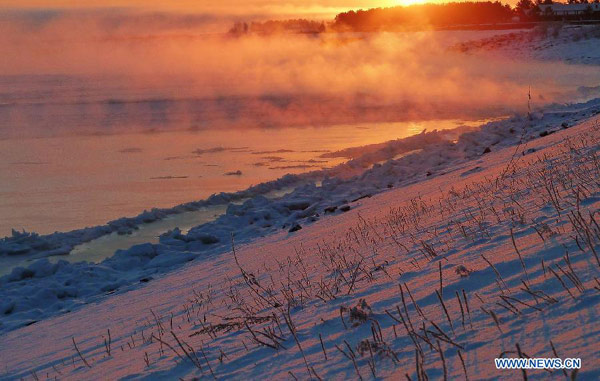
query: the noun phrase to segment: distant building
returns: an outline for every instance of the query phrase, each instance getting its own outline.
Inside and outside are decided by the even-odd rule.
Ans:
[[[577,3],[567,4],[563,3],[541,4],[538,5],[541,15],[568,16],[578,16],[587,15],[591,13],[600,14],[600,3],[595,2],[593,3]]]

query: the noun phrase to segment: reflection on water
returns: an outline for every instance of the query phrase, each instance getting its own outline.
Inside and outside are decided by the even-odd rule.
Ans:
[[[165,219],[141,225],[131,234],[120,235],[116,232],[77,246],[66,256],[48,257],[49,261],[55,263],[62,259],[72,262],[86,261],[98,263],[114,254],[117,249],[126,249],[134,245],[148,242],[157,243],[160,235],[178,226],[182,231],[186,231],[193,227],[213,220],[219,215],[224,214],[227,205],[220,205],[169,216]],[[37,259],[27,256],[2,256],[0,260],[0,276],[8,274],[16,267],[26,267]]]
[[[325,152],[386,141],[413,135],[423,130],[454,128],[461,124],[478,125],[480,121],[464,122],[453,120],[443,120],[414,123],[391,123],[344,125],[321,127],[263,129],[255,128],[240,130],[220,129],[99,136],[80,136],[45,138],[0,140],[0,236],[10,234],[11,228],[35,231],[43,234],[103,224],[110,220],[125,216],[132,216],[152,207],[169,207],[190,201],[203,199],[215,193],[236,191],[292,173],[299,173],[337,165],[347,159],[319,157]]]
[[[134,245],[150,242],[151,243],[157,243],[160,235],[177,227],[186,232],[193,227],[213,220],[217,217],[225,212],[227,205],[219,205],[195,211],[170,216],[162,220],[147,224],[143,224],[131,234],[121,235],[114,233],[99,238],[90,242],[79,245],[72,250],[69,256],[63,257],[56,257],[50,258],[50,262],[55,262],[61,259],[65,259],[74,262],[83,260],[97,263],[113,255],[116,250],[121,249],[126,249]]]
[[[217,205],[199,209],[201,210],[192,211],[170,216],[162,220],[140,225],[139,229],[128,235],[121,235],[114,233],[80,245],[74,248],[68,257],[63,258],[73,262],[85,260],[97,263],[113,255],[116,250],[121,249],[126,249],[134,245],[150,242],[151,243],[157,243],[160,235],[175,228],[179,228],[184,234],[194,227],[213,220],[220,215],[224,214],[228,205]],[[291,189],[281,189],[264,195],[268,198],[277,198],[282,196],[291,191]],[[234,204],[240,204],[247,200],[243,199]],[[61,258],[51,258],[50,261],[57,261]]]
[[[129,234],[120,235],[116,232],[77,246],[66,256],[56,256],[47,258],[50,262],[55,263],[62,259],[71,262],[77,262],[84,261],[98,263],[112,256],[118,249],[126,249],[138,244],[147,243],[158,243],[160,235],[177,227],[185,234],[191,228],[211,221],[225,213],[228,205],[216,205],[169,216],[161,220],[139,225],[138,229]],[[8,274],[16,267],[26,267],[37,259],[29,256],[2,256],[0,260],[0,276]],[[285,188],[265,194],[266,198],[280,198],[294,189]],[[234,204],[242,203],[247,200],[242,199]]]

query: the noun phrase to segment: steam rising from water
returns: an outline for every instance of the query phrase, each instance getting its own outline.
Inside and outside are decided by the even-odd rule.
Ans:
[[[0,24],[0,44],[2,52],[0,86],[0,137],[63,133],[110,133],[141,129],[151,129],[304,125],[314,125],[360,121],[390,121],[493,116],[526,109],[528,88],[532,87],[534,106],[561,100],[577,86],[599,82],[597,69],[551,62],[526,62],[480,55],[465,55],[447,48],[465,36],[458,32],[389,33],[362,35],[325,34],[318,36],[291,35],[231,37],[223,34],[203,34],[206,27],[217,20],[211,15],[136,14],[105,11],[40,14],[41,19],[28,26],[19,18],[5,16]]]

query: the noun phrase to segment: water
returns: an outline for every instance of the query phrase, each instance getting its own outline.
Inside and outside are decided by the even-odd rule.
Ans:
[[[151,207],[170,207],[186,202],[203,199],[214,193],[239,191],[259,183],[275,179],[288,173],[298,173],[331,167],[344,162],[347,158],[321,158],[321,154],[346,148],[387,141],[419,133],[424,129],[446,129],[464,125],[477,125],[486,121],[439,120],[425,122],[340,125],[321,127],[234,130],[212,129],[205,131],[170,131],[159,133],[0,139],[0,235],[8,235],[13,227],[43,234],[103,224],[110,220],[126,216],[133,216]],[[198,210],[169,216],[165,219],[140,225],[139,229],[128,235],[110,234],[75,247],[69,255],[48,258],[52,263],[63,259],[72,262],[85,261],[98,263],[114,254],[116,250],[147,242],[156,243],[160,235],[177,227],[184,232],[195,226],[211,221],[225,212],[227,205],[215,205]],[[5,256],[0,258],[0,276],[8,274],[16,267],[26,267],[37,259],[30,256]],[[265,195],[271,198],[279,197],[292,189],[282,189]]]
[[[119,235],[116,232],[77,246],[66,256],[57,256],[47,258],[52,262],[56,262],[60,260],[66,260],[72,262],[85,261],[98,263],[107,258],[112,256],[117,249],[126,249],[134,245],[148,242],[153,243],[158,242],[158,237],[163,233],[178,226],[182,231],[186,231],[194,226],[211,221],[224,212],[227,206],[223,205],[218,206],[213,206],[195,211],[170,216],[162,220],[140,225],[139,229],[128,235]],[[37,259],[29,256],[5,256],[0,258],[0,276],[8,274],[16,267],[26,267]]]
[[[82,35],[76,44],[69,32],[52,42],[65,49],[38,52],[36,43],[30,51],[18,45],[19,54],[6,55],[12,70],[0,74],[0,237],[10,234],[12,228],[47,233],[98,225],[123,216],[133,216],[151,207],[167,207],[205,198],[215,193],[237,191],[284,175],[331,167],[343,162],[345,158],[322,158],[325,152],[407,137],[425,130],[453,128],[461,124],[476,125],[484,118],[497,117],[555,100],[574,99],[577,86],[598,84],[598,68],[554,62],[525,62],[494,56],[461,54],[449,48],[458,42],[506,32],[466,32],[390,33],[360,35],[327,34],[317,37],[284,35],[267,37],[232,38],[221,36],[187,38],[158,34],[156,38],[140,39],[138,34],[102,39]],[[27,62],[18,61],[34,51],[40,54]]]
[[[8,68],[0,77],[0,237],[10,234],[13,227],[43,234],[103,224],[124,216],[134,216],[151,207],[167,208],[186,202],[203,199],[215,193],[236,191],[289,174],[329,168],[344,162],[344,157],[321,157],[324,153],[402,138],[427,130],[479,125],[489,118],[563,99],[577,99],[577,86],[598,84],[598,68],[552,62],[527,62],[494,56],[464,55],[449,48],[455,43],[500,32],[467,32],[392,34],[251,37],[238,39],[219,36],[136,38],[137,34],[101,39],[80,35],[75,43],[69,34],[53,37],[54,51],[37,52],[39,38],[33,38],[34,46],[12,46],[20,54],[8,55]],[[224,212],[225,205],[182,214],[140,227],[130,236],[109,235],[77,247],[66,259],[98,262],[119,250],[141,242],[155,242],[160,234],[175,227],[186,228],[210,221]],[[28,258],[2,258],[0,272],[27,262]],[[440,51],[444,53],[444,65],[439,64]]]
[[[424,130],[452,128],[462,124],[476,125],[482,121],[441,120],[428,122],[339,125],[323,127],[230,130],[219,129],[96,136],[72,136],[0,140],[0,235],[9,235],[12,228],[33,231],[43,234],[103,224],[110,220],[126,216],[133,216],[152,207],[171,207],[185,202],[203,199],[215,193],[236,191],[292,173],[298,173],[334,166],[346,160],[345,158],[320,158],[322,153],[350,147],[382,142],[415,134]]]
[[[195,211],[191,211],[169,216],[161,220],[139,225],[131,234],[120,235],[116,232],[79,245],[73,248],[69,255],[48,257],[49,262],[55,263],[62,259],[71,262],[84,261],[98,263],[112,256],[118,249],[126,249],[138,244],[147,243],[158,243],[160,235],[175,228],[179,228],[183,233],[187,233],[191,228],[211,221],[225,213],[227,205],[216,205],[201,208]],[[7,275],[16,267],[26,267],[38,259],[30,256],[2,256],[0,260],[0,276]],[[267,193],[264,197],[271,198],[279,198],[292,190],[285,188],[280,190]],[[240,199],[236,204],[243,203],[246,199]]]

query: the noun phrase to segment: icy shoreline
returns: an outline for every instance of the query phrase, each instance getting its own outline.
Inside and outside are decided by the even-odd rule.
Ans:
[[[85,307],[3,334],[0,355],[7,367],[0,369],[0,379],[37,378],[115,379],[214,378],[223,379],[274,379],[318,377],[322,379],[420,378],[441,379],[445,373],[449,379],[513,379],[522,375],[520,371],[500,371],[494,368],[494,357],[516,357],[518,349],[532,357],[581,357],[583,366],[577,374],[579,379],[595,379],[599,376],[597,315],[600,302],[598,291],[598,225],[589,224],[588,237],[578,221],[596,216],[600,199],[598,186],[600,134],[596,107],[580,107],[578,111],[587,113],[581,121],[570,126],[562,112],[538,124],[525,118],[512,124],[526,126],[529,131],[501,129],[523,143],[516,146],[508,142],[491,145],[500,135],[466,151],[464,145],[451,155],[434,147],[428,154],[455,158],[455,163],[405,180],[408,184],[350,203],[351,210],[337,216],[328,216],[293,233],[283,230],[247,244],[236,244],[236,254],[209,255],[126,292],[91,300]],[[257,216],[254,211],[238,206],[230,211],[237,218]],[[179,234],[170,234],[178,245],[199,244]],[[549,372],[527,370],[528,379],[546,379]],[[151,255],[156,246],[138,247],[138,253]],[[391,169],[388,179],[400,180]],[[422,151],[414,157],[422,162]],[[360,176],[352,180],[360,186]],[[573,379],[577,373],[567,369]]]
[[[427,133],[408,138],[413,143],[408,146],[401,141],[389,142],[378,149],[335,169],[330,174],[337,177],[326,177],[320,186],[309,184],[301,186],[289,194],[277,200],[269,200],[261,195],[274,189],[313,179],[316,174],[291,175],[232,194],[216,195],[204,201],[188,203],[171,209],[156,209],[133,218],[122,218],[104,226],[42,236],[16,234],[0,241],[0,256],[25,252],[43,257],[67,252],[75,245],[114,231],[133,229],[137,224],[206,205],[244,198],[251,198],[241,205],[230,205],[224,215],[211,222],[193,228],[186,234],[181,234],[177,229],[161,236],[159,244],[141,244],[126,250],[120,250],[100,264],[59,262],[54,264],[42,259],[28,267],[15,269],[11,274],[0,278],[0,332],[6,332],[58,314],[69,312],[81,305],[108,294],[126,292],[152,280],[157,274],[161,274],[199,257],[229,251],[232,233],[236,243],[247,243],[259,238],[285,229],[291,234],[327,214],[340,214],[350,209],[362,198],[443,174],[450,167],[456,168],[489,152],[547,135],[600,113],[600,98],[585,103],[563,106],[553,106],[528,118],[516,116],[506,120],[489,123],[476,130],[464,133],[454,142],[443,139],[444,131]],[[421,151],[365,169],[374,160],[383,161],[415,147],[421,147]]]

